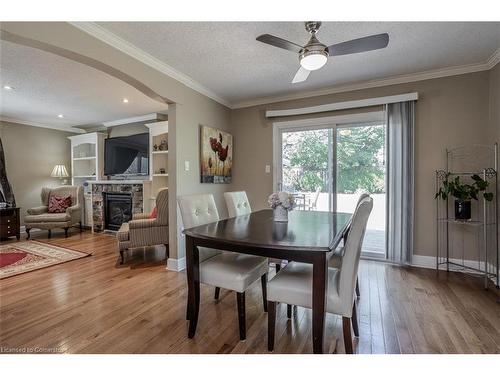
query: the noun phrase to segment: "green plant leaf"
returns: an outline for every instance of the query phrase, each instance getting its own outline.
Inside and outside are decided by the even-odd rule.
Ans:
[[[492,201],[493,199],[493,194],[492,192],[488,192],[483,194],[485,200],[488,201]]]

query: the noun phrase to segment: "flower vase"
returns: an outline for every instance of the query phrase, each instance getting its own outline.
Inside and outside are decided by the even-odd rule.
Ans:
[[[287,210],[280,205],[278,205],[274,210],[274,221],[281,222],[288,222],[288,210]]]

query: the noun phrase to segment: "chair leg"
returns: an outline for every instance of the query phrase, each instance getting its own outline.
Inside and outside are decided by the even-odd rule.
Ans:
[[[352,338],[351,333],[351,319],[347,317],[342,317],[343,323],[343,331],[345,350],[346,354],[353,354]]]
[[[280,263],[276,263],[275,265],[276,273],[277,273],[279,272],[281,268],[281,264]]]
[[[241,292],[243,293],[237,293],[237,302],[238,312],[239,326],[239,330],[240,340],[245,340],[246,338],[246,326],[245,305],[245,292]]]
[[[359,299],[360,297],[360,292],[359,283],[359,279],[357,276],[356,283],[356,294]]]
[[[48,233],[48,239],[52,238],[51,237],[51,231],[49,228]]]
[[[272,301],[268,301],[268,351],[272,352],[274,349],[275,330],[276,312],[276,302]]]
[[[267,306],[267,274],[265,274],[261,276],[262,297],[263,301],[263,306],[264,312],[266,312],[268,311]]]
[[[124,256],[123,254],[124,250],[120,250],[120,255],[121,259],[120,264],[124,264]]]
[[[168,244],[164,244],[166,251],[166,258],[168,261],[169,255],[169,246]]]
[[[79,225],[80,233],[83,232],[83,228],[82,223],[80,220]]]
[[[69,228],[67,227],[65,229],[64,227],[65,234],[66,239],[68,236],[68,232]]]
[[[29,241],[30,237],[30,232],[31,228],[26,228],[25,230],[27,234],[27,238]]]
[[[356,302],[353,303],[352,315],[351,322],[352,320],[352,325],[355,337],[359,337],[359,330],[357,313],[357,309]]]
[[[215,287],[214,299],[217,300],[219,299],[220,291],[220,287]]]
[[[292,311],[293,305],[291,305],[287,304],[287,318],[290,319],[292,318]]]

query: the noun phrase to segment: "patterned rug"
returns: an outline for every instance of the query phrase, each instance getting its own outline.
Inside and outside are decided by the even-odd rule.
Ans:
[[[0,279],[28,272],[85,257],[91,255],[86,253],[57,246],[32,240],[4,245],[0,245]]]

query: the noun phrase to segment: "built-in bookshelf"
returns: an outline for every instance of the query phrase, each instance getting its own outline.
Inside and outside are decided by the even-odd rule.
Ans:
[[[108,136],[103,133],[94,132],[67,137],[71,140],[71,177],[72,185],[77,186],[84,186],[84,209],[82,212],[82,221],[85,226],[89,226],[91,222],[92,205],[90,191],[90,187],[84,185],[86,181],[96,181],[103,178],[104,162],[104,139]]]
[[[150,179],[151,185],[149,190],[151,195],[147,198],[150,204],[150,208],[154,207],[156,198],[155,196],[158,190],[165,187],[168,187],[168,121],[162,121],[145,125],[149,128],[150,140]]]

